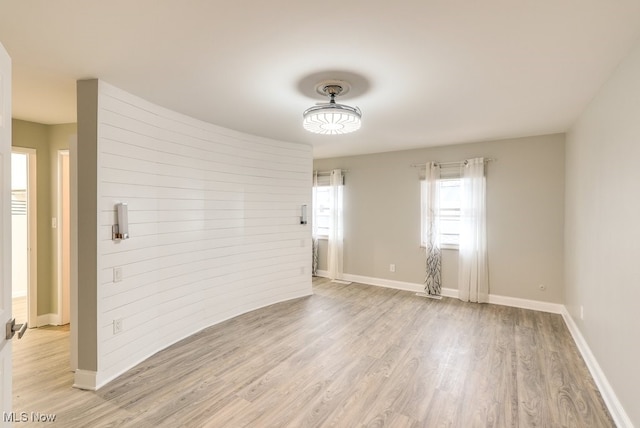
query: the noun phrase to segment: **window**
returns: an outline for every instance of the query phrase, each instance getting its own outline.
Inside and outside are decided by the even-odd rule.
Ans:
[[[330,218],[330,186],[326,185],[319,185],[313,187],[315,206],[314,205],[316,226],[316,236],[319,238],[327,238],[329,234]]]
[[[443,167],[441,171],[441,177],[438,181],[438,190],[439,198],[438,202],[439,210],[437,217],[439,234],[439,239],[441,248],[457,249],[459,245],[459,239],[461,220],[461,181],[459,167],[453,168],[445,168]],[[423,224],[422,230],[421,245],[426,247],[426,228]],[[426,182],[422,179],[421,186],[425,186]],[[424,195],[424,187],[420,192]],[[423,220],[426,215],[422,213]]]
[[[328,239],[331,234],[332,221],[336,221],[336,232],[341,231],[343,226],[342,225],[344,175],[342,175],[342,185],[335,187],[331,185],[331,173],[320,173],[314,178],[312,210],[313,208],[312,227],[312,234],[314,238]],[[337,203],[337,206],[332,206]]]
[[[454,179],[440,179],[439,184],[440,195],[439,204],[439,225],[440,243],[443,248],[457,248],[459,244],[460,223],[461,201],[461,181],[458,177]]]

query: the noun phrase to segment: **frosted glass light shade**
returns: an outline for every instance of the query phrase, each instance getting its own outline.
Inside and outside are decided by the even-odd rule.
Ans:
[[[303,115],[303,126],[308,131],[319,134],[328,134],[332,135],[339,134],[344,134],[356,131],[361,128],[361,114],[360,109],[340,104],[330,103],[312,107],[306,110]]]

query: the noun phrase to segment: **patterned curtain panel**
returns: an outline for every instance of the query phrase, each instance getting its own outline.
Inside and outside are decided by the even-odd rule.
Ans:
[[[489,289],[486,227],[486,195],[485,162],[484,158],[475,158],[465,161],[461,183],[461,222],[459,252],[459,269],[458,276],[459,296],[460,300],[474,302],[487,302]]]
[[[313,181],[312,198],[312,208],[311,210],[312,214],[311,218],[312,234],[312,275],[317,277],[318,263],[318,233],[316,213],[317,207],[317,197],[316,192],[318,184],[318,175],[317,171],[314,171]]]
[[[441,252],[439,238],[439,188],[438,181],[440,178],[440,166],[433,162],[426,164],[426,170],[425,179],[422,183],[422,223],[423,243],[426,249],[426,262],[425,293],[431,295],[441,295]]]
[[[318,266],[318,239],[314,237],[312,239],[312,276],[317,276]]]

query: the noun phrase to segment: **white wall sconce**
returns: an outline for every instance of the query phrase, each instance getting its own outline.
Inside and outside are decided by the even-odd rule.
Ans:
[[[116,224],[112,226],[112,240],[122,240],[129,239],[128,226],[128,207],[127,203],[117,203],[116,206],[117,215]]]
[[[304,225],[307,224],[307,205],[302,205],[301,208],[300,224]]]

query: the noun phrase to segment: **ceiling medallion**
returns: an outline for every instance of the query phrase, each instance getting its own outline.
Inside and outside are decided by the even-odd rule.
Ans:
[[[319,103],[303,112],[303,125],[306,130],[314,133],[331,135],[344,134],[356,131],[361,128],[361,118],[362,114],[359,108],[336,103],[335,99],[337,96],[346,94],[350,88],[348,84],[343,81],[334,80],[321,82],[316,87],[316,92],[329,97],[329,103]]]

